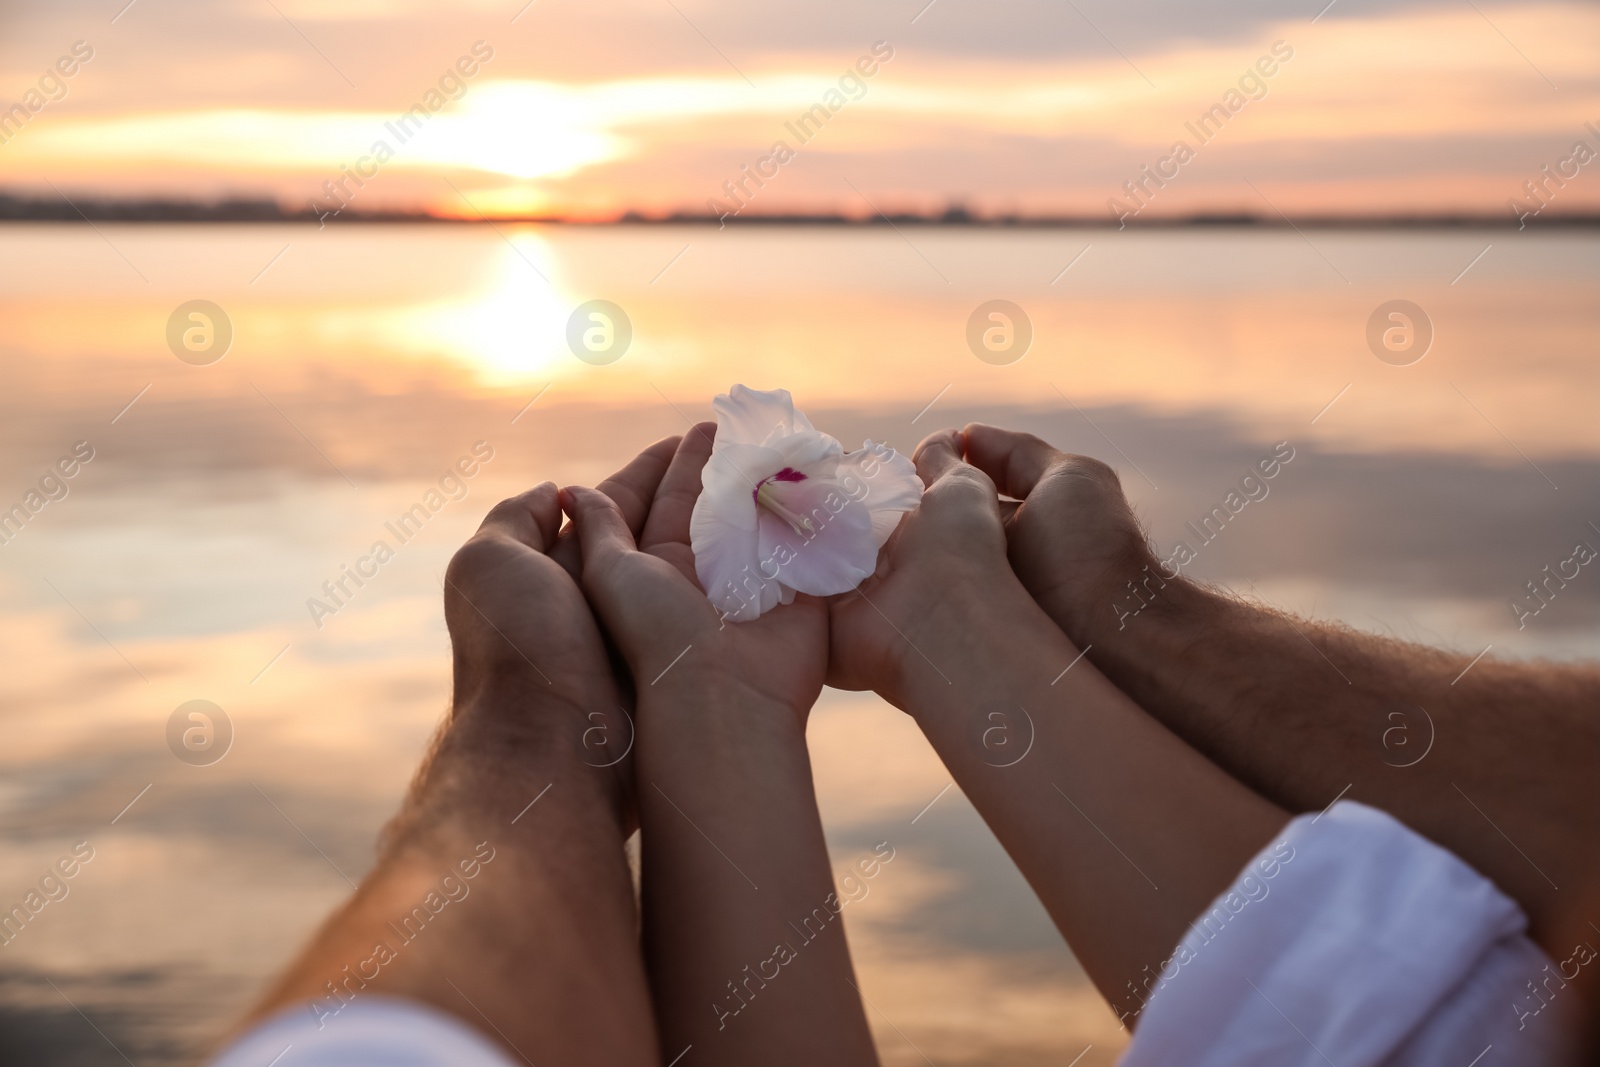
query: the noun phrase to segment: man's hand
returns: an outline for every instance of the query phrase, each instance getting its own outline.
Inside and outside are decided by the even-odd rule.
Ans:
[[[1028,591],[1079,646],[1094,643],[1109,622],[1117,621],[1113,605],[1123,597],[1126,583],[1156,562],[1112,468],[1093,458],[1063,453],[1035,436],[972,423],[963,430],[967,461],[992,478],[1001,492],[1021,503],[1003,505],[1010,563]]]
[[[1554,952],[1564,947],[1551,932],[1560,914],[1555,887],[1584,880],[1600,806],[1573,802],[1573,797],[1594,795],[1593,771],[1600,735],[1593,709],[1600,691],[1600,673],[1591,665],[1506,662],[1435,649],[1290,616],[1161,571],[1109,468],[1093,460],[1065,454],[1032,436],[974,424],[965,430],[968,459],[1020,502],[1006,519],[1010,560],[1027,590],[1098,668],[1148,712],[1239,780],[1289,811],[1315,811],[1342,795],[1382,808],[1456,853],[1491,878],[1529,914],[1535,936]],[[1131,602],[1129,581],[1154,598],[1125,627],[1115,604]],[[1392,735],[1416,742],[1403,752],[1389,749]]]
[[[417,776],[401,814],[388,826],[377,863],[353,897],[330,919],[252,1015],[309,1008],[320,1024],[380,994],[411,998],[457,1016],[532,1062],[658,1063],[657,1037],[637,932],[637,906],[624,844],[634,819],[626,686],[619,683],[596,621],[572,576],[551,553],[576,551],[576,543],[558,539],[560,515],[555,485],[547,483],[499,504],[451,562],[445,580],[446,617],[454,645],[454,699],[451,715]],[[605,484],[625,504],[621,521],[639,529],[678,440],[670,438],[647,450]]]
[[[461,710],[489,687],[528,688],[549,699],[585,712],[595,701],[615,698],[616,689],[599,630],[585,600],[567,572],[545,552],[554,541],[562,519],[555,484],[547,482],[494,506],[477,532],[453,557],[445,574],[445,614],[453,645],[457,710]]]
[[[623,755],[632,744],[631,699],[625,676],[620,681],[592,612],[574,578],[579,562],[575,537],[560,535],[561,513],[555,484],[545,483],[493,507],[476,534],[454,555],[445,575],[445,614],[453,645],[454,689],[452,733],[487,731],[491,737],[522,738],[564,746],[593,767],[610,767],[628,823],[631,827],[632,767]],[[642,529],[653,497],[680,439],[673,437],[656,443],[601,485],[620,502],[622,521],[632,530]]]

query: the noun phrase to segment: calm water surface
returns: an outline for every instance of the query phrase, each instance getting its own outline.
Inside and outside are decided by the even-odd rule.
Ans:
[[[1014,424],[1116,465],[1157,545],[1166,551],[1280,441],[1296,450],[1280,477],[1199,555],[1194,573],[1290,609],[1477,655],[1592,657],[1600,645],[1597,577],[1586,571],[1521,628],[1510,603],[1581,540],[1600,547],[1599,245],[1592,233],[1176,232],[648,228],[7,226],[0,229],[0,508],[20,502],[79,441],[94,453],[0,552],[0,903],[11,904],[79,840],[95,857],[0,955],[0,1053],[35,1064],[101,1064],[192,1062],[358,879],[447,700],[447,644],[438,602],[442,567],[492,502],[541,480],[592,481],[709,410],[710,397],[734,383],[789,388],[816,423],[853,445],[867,435],[908,450],[927,431],[976,419]],[[1011,864],[905,717],[870,696],[827,692],[809,727],[818,787],[836,862],[888,839],[897,857],[844,915],[886,1063],[999,1064],[1111,1063],[1125,1040]],[[307,606],[479,441],[494,455],[337,613],[316,620]],[[1375,359],[1364,338],[1372,309],[1396,297],[1420,304],[1436,331],[1426,357],[1404,368]],[[635,332],[624,358],[601,367],[574,359],[563,336],[573,307],[597,297],[624,307]],[[1006,367],[977,360],[965,342],[968,315],[994,297],[1020,304],[1035,329],[1028,355]],[[167,349],[167,318],[193,298],[221,305],[236,334],[221,362],[191,367]],[[199,698],[223,708],[235,735],[221,762],[192,767],[168,748],[167,722],[179,705]]]

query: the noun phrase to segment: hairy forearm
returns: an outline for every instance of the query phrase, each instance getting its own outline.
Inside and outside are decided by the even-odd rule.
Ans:
[[[1383,808],[1468,860],[1523,905],[1538,935],[1555,916],[1555,886],[1578,884],[1600,829],[1600,788],[1593,772],[1600,758],[1600,674],[1591,666],[1513,663],[1452,653],[1287,616],[1178,578],[1152,581],[1141,571],[1143,610],[1127,615],[1128,598],[1109,594],[1084,606],[1072,629],[1093,646],[1091,657],[1107,676],[1163,722],[1235,776],[1290,810],[1319,810],[1341,794]]]
[[[660,1020],[663,1058],[669,1060],[692,1044],[697,1063],[871,1064],[877,1061],[854,979],[814,791],[801,718],[791,709],[766,700],[747,687],[722,683],[684,671],[641,698],[637,766],[643,845],[645,945]]]
[[[410,997],[451,1013],[534,1061],[650,1064],[655,1054],[647,987],[636,937],[637,913],[623,846],[623,808],[613,775],[585,765],[577,756],[584,720],[570,709],[539,707],[532,688],[516,687],[509,692],[483,688],[457,709],[385,838],[378,862],[349,902],[334,914],[258,1010],[257,1017],[299,1003],[327,1027],[349,1005],[373,994]]]

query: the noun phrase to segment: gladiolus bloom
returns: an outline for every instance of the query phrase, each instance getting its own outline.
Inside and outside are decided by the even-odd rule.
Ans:
[[[846,454],[836,438],[816,430],[795,407],[787,390],[759,391],[737,385],[713,402],[718,429],[691,521],[691,542],[699,580],[713,604],[732,621],[748,621],[801,593],[822,597],[850,591],[875,570],[879,549],[896,527],[902,514],[916,507],[923,487],[911,461],[887,446],[866,441],[862,449]]]

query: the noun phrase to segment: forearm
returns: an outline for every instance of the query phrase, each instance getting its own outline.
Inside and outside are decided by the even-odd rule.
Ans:
[[[328,1026],[348,1004],[373,993],[414,998],[449,1012],[534,1061],[650,1064],[656,1058],[648,992],[637,940],[637,912],[623,847],[622,804],[613,776],[581,762],[577,740],[586,724],[574,709],[530,706],[531,687],[517,687],[512,693],[481,691],[456,711],[386,838],[378,863],[349,902],[334,915],[257,1012],[258,1016],[298,1003]]]
[[[1026,877],[1096,984],[1121,1012],[1136,1009],[1127,984],[1138,981],[1146,966],[1157,972],[1189,925],[1281,827],[1288,816],[1221,772],[1136,707],[1086,661],[1074,662],[1079,652],[1019,587],[1015,599],[995,594],[943,621],[933,618],[910,634],[922,654],[906,657],[900,699]]]
[[[661,1028],[664,1060],[693,1044],[696,1063],[869,1064],[877,1062],[854,979],[814,791],[801,720],[792,709],[769,702],[746,688],[707,682],[685,671],[641,697],[637,771],[643,846],[645,943]]]
[[[1517,664],[1456,654],[1292,618],[1177,578],[1145,590],[1148,606],[1131,617],[1114,610],[1112,592],[1085,607],[1073,629],[1094,646],[1090,656],[1109,678],[1189,742],[1250,786],[1292,811],[1319,810],[1341,794],[1379,806],[1452,850],[1490,877],[1529,912],[1536,934],[1549,925],[1556,885],[1578,884],[1600,829],[1600,792],[1592,770],[1600,759],[1600,678],[1592,667]]]

